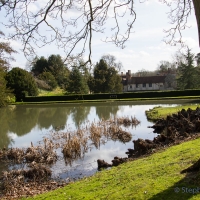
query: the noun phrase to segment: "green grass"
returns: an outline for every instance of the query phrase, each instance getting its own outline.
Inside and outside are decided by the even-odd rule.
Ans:
[[[65,95],[65,91],[59,87],[56,88],[52,91],[50,91],[39,89],[39,95],[37,96],[58,96]]]
[[[200,186],[200,174],[199,172],[195,174],[195,179],[188,174],[180,174],[181,170],[186,168],[199,159],[200,143],[200,138],[192,141],[186,142],[169,148],[164,151],[158,152],[150,156],[120,165],[109,170],[105,170],[97,173],[93,176],[70,184],[63,188],[30,198],[29,199],[41,200],[48,199],[74,199],[78,200],[87,199],[95,200],[106,199],[141,200],[147,199],[154,200],[168,200],[200,199],[200,194],[195,195],[191,193],[187,193],[183,191],[183,187],[190,189],[193,189]],[[179,188],[180,190],[177,194],[174,190],[174,188]]]
[[[182,110],[183,109],[187,110],[189,108],[193,109],[193,110],[197,108],[198,107],[200,107],[200,104],[193,105],[187,104],[189,105],[185,105],[173,107],[153,107],[155,108],[148,110],[150,111],[146,111],[146,113],[148,120],[150,120],[154,121],[158,119],[159,118],[164,118],[168,115],[170,115],[174,113],[178,113],[177,112]]]

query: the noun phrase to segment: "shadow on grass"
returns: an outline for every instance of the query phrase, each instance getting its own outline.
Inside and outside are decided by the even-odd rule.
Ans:
[[[196,172],[193,172],[187,173],[185,177],[183,179],[176,183],[172,186],[148,199],[149,200],[181,200],[187,200],[195,196],[196,195],[200,194],[200,171]],[[198,197],[199,198],[200,200],[200,197]]]

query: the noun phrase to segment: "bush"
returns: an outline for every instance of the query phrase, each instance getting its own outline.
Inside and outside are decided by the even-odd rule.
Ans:
[[[24,97],[26,93],[27,95],[32,96],[37,96],[38,92],[38,89],[35,81],[31,74],[25,70],[17,67],[15,68],[14,68],[10,71],[9,71],[6,76],[7,84],[7,88],[8,86],[11,90],[12,89],[17,101],[21,101]]]

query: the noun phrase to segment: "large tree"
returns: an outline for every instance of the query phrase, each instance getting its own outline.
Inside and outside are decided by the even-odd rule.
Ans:
[[[197,69],[194,64],[195,58],[194,54],[192,54],[190,49],[188,48],[185,54],[183,54],[183,60],[181,61],[180,62],[178,66],[178,72],[177,85],[179,89],[193,89],[198,87],[198,86],[197,82],[199,78],[197,79],[196,75],[196,71]]]
[[[0,107],[6,105],[8,101],[8,100],[12,95],[10,90],[6,87],[6,83],[7,83],[5,79],[6,73],[10,66],[10,61],[14,60],[12,56],[11,55],[16,52],[10,45],[8,42],[0,42]],[[0,31],[0,35],[1,37],[4,36],[3,32]]]
[[[84,78],[83,76],[77,67],[73,67],[71,71],[69,76],[69,80],[67,88],[67,91],[72,93],[81,94],[87,94],[89,90],[87,83]]]
[[[48,67],[48,63],[47,59],[43,56],[42,56],[39,58],[35,57],[30,64],[31,66],[32,64],[31,73],[32,71],[34,75],[37,76],[45,71],[47,71]]]
[[[30,96],[36,96],[38,93],[38,91],[36,83],[34,79],[30,73],[23,69],[17,67],[15,68],[14,68],[10,71],[7,73],[6,77],[7,83],[7,87],[11,88],[16,97],[17,101],[19,101],[23,100],[24,95],[26,94]]]
[[[105,38],[104,41],[113,43],[120,48],[124,48],[126,43],[129,38],[133,28],[133,25],[136,19],[136,12],[134,6],[134,0],[125,0],[121,1],[111,0],[94,1],[90,0],[72,0],[68,1],[62,0],[48,0],[43,2],[35,0],[0,0],[0,10],[6,13],[5,17],[9,18],[9,22],[4,25],[12,29],[11,38],[20,40],[23,44],[24,48],[23,50],[25,55],[35,54],[35,48],[50,44],[52,42],[56,42],[59,48],[63,48],[66,53],[66,58],[69,58],[76,47],[80,47],[81,51],[75,56],[81,56],[88,50],[88,60],[85,62],[91,62],[92,44],[92,38],[95,33],[104,33]],[[172,27],[165,31],[168,37],[167,43],[174,44],[182,42],[182,30],[187,27],[187,19],[193,9],[193,4],[197,21],[199,33],[200,33],[200,0],[179,0],[175,1],[161,0],[157,0],[169,6],[171,10],[168,17],[171,19]],[[104,31],[108,20],[112,20],[110,29],[112,33],[108,35]],[[126,30],[121,29],[121,25],[126,25]],[[49,32],[42,32],[45,28]],[[73,17],[70,16],[73,11]],[[33,7],[35,9],[29,9]]]
[[[97,63],[94,69],[94,92],[97,93],[117,92],[121,92],[122,91],[122,87],[121,78],[117,73],[116,69],[114,67],[110,67],[103,59],[100,59],[99,63]]]
[[[63,84],[64,76],[64,72],[65,68],[64,63],[60,55],[54,55],[54,54],[48,57],[48,71],[50,71],[52,73],[56,80],[59,85]]]

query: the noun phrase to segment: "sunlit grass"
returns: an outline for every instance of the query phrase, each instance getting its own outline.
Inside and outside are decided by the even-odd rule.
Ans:
[[[192,105],[188,104],[186,105],[171,107],[153,107],[155,108],[148,110],[150,111],[146,111],[146,114],[148,119],[154,121],[158,119],[159,118],[164,118],[168,115],[170,115],[174,113],[176,113],[182,110],[183,109],[187,110],[188,108],[192,108],[190,109],[194,110],[198,107],[200,107],[200,104],[198,104]]]
[[[37,200],[46,199],[92,199],[122,199],[126,200],[133,199],[139,200],[148,199],[156,200],[167,199],[179,200],[180,199],[200,199],[200,194],[195,195],[191,193],[183,192],[183,187],[193,189],[199,186],[199,173],[196,173],[195,179],[191,176],[184,174],[180,174],[180,171],[186,168],[199,159],[200,143],[200,138],[192,141],[186,142],[169,148],[164,151],[156,153],[148,157],[142,158],[113,168],[109,170],[105,170],[97,173],[93,176],[70,184],[63,188],[40,195],[30,199],[39,199]],[[176,193],[173,188],[179,188],[180,191]]]
[[[58,96],[65,95],[65,91],[59,87],[56,88],[52,91],[50,91],[39,89],[39,95],[37,96]]]

